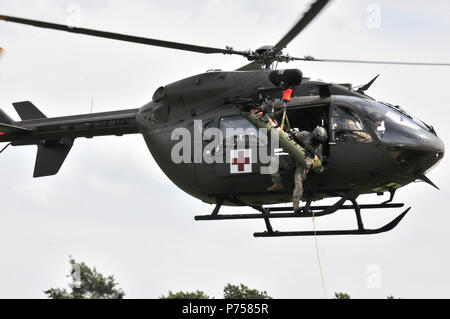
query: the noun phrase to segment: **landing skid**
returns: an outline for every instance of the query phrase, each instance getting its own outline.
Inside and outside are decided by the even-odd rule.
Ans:
[[[335,230],[311,231],[294,231],[290,232],[280,231],[276,231],[268,232],[270,231],[260,232],[255,232],[253,237],[278,237],[301,236],[310,236],[343,235],[369,235],[378,234],[389,231],[396,227],[411,208],[410,207],[393,220],[389,223],[380,228],[374,229],[366,229],[364,228],[352,230]]]
[[[306,204],[302,213],[292,213],[293,207],[251,207],[260,212],[260,214],[232,214],[224,215],[219,213],[223,200],[219,201],[211,214],[195,216],[195,220],[199,221],[222,220],[257,219],[264,219],[267,231],[261,232],[255,232],[253,237],[274,237],[307,236],[348,235],[368,235],[377,234],[389,231],[396,227],[411,208],[407,209],[389,223],[377,229],[367,229],[364,227],[361,215],[361,209],[387,209],[404,207],[404,203],[391,203],[393,195],[389,201],[378,204],[369,204],[359,205],[356,200],[357,195],[350,191],[333,205],[329,206],[311,206],[311,199]],[[270,222],[270,218],[306,218],[326,216],[334,213],[341,209],[344,210],[354,209],[357,222],[357,229],[349,230],[330,230],[308,231],[274,231]],[[351,201],[352,205],[343,205],[347,200]],[[290,211],[290,213],[281,213],[284,211]]]

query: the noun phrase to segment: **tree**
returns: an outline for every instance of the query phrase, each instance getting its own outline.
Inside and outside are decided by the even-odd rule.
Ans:
[[[259,291],[255,289],[249,289],[248,287],[241,283],[240,285],[232,285],[228,283],[225,287],[224,290],[224,299],[271,299],[273,298],[269,296],[266,291]]]
[[[55,288],[51,288],[43,292],[51,299],[122,299],[125,294],[122,289],[118,288],[118,284],[112,275],[105,277],[94,268],[92,269],[85,264],[84,262],[78,263],[70,256],[71,273],[66,277],[71,277],[73,282],[69,283],[70,292],[65,289]]]
[[[171,292],[173,291],[169,291],[168,297],[163,295],[158,298],[160,299],[209,299],[211,298],[202,291],[198,290],[194,292],[185,292],[181,291],[174,293]]]
[[[341,292],[337,293],[335,291],[335,299],[351,299],[351,296],[349,294]]]

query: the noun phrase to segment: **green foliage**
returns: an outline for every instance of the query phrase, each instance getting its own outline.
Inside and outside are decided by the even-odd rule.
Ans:
[[[350,295],[346,293],[340,292],[339,293],[335,292],[335,299],[351,299],[351,296]]]
[[[125,294],[122,289],[118,288],[118,284],[115,280],[113,276],[104,277],[102,274],[97,272],[95,268],[91,269],[84,262],[78,263],[70,256],[71,273],[66,277],[71,277],[72,281],[69,285],[70,291],[58,288],[51,288],[43,292],[51,299],[122,299]]]
[[[70,256],[70,263],[71,269],[70,274],[66,277],[71,277],[72,281],[69,285],[69,290],[58,288],[51,288],[44,291],[48,298],[55,299],[122,299],[125,295],[124,291],[120,288],[112,275],[105,277],[94,268],[92,269],[83,262],[78,263]],[[224,299],[273,299],[268,295],[266,291],[259,291],[255,289],[251,289],[244,284],[234,285],[229,283],[223,288]],[[204,291],[197,290],[194,292],[187,292],[179,291],[174,293],[170,290],[167,296],[163,295],[158,298],[163,299],[211,299]],[[334,292],[335,299],[352,299],[349,294],[342,292]],[[394,296],[390,295],[386,299],[396,299]]]
[[[232,285],[228,283],[225,287],[224,290],[224,299],[272,299],[272,297],[268,296],[267,292],[265,291],[259,291],[255,289],[249,289],[248,287],[241,283],[240,285]]]
[[[209,299],[211,298],[202,291],[198,290],[194,292],[185,292],[181,291],[174,293],[170,290],[168,296],[163,296],[165,295],[160,296],[159,299]]]

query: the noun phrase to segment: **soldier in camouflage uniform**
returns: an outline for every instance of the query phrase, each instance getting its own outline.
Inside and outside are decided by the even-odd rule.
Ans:
[[[294,178],[295,184],[292,198],[294,210],[294,213],[298,213],[303,209],[299,204],[303,194],[303,183],[312,167],[315,161],[319,160],[322,161],[322,145],[327,139],[327,131],[322,127],[316,127],[312,133],[305,131],[295,134],[295,140],[305,151],[305,163],[300,163],[296,166]],[[283,189],[283,187],[279,173],[278,172],[272,175],[272,179],[273,185],[267,189],[273,191]]]

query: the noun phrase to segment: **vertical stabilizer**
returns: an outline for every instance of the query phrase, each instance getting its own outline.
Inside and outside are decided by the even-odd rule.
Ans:
[[[73,143],[72,139],[65,138],[59,141],[55,141],[51,144],[39,144],[36,159],[33,177],[41,177],[46,176],[53,175],[57,174],[72,147]]]

